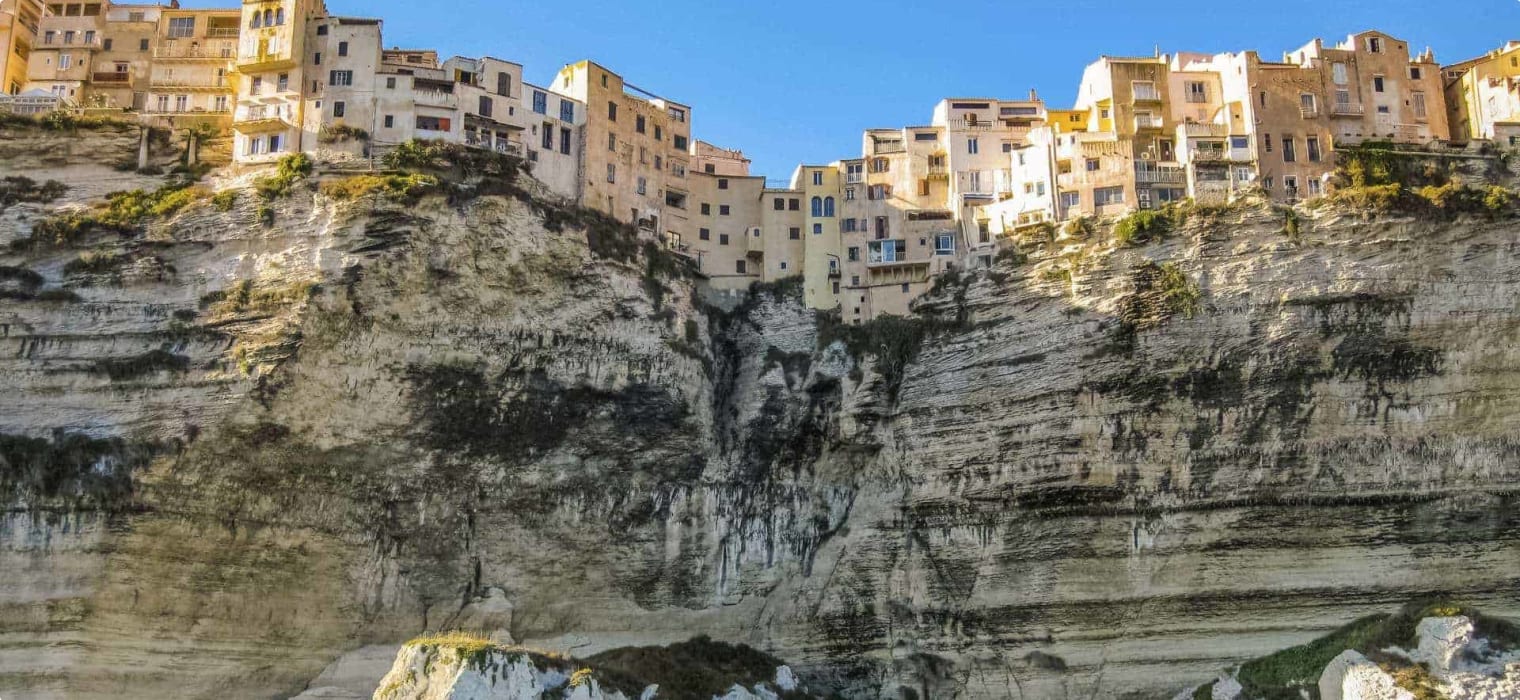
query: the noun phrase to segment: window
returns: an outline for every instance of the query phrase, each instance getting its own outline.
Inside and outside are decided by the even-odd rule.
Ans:
[[[615,164],[608,163],[606,169],[607,169],[606,178],[608,183],[615,183]]]
[[[1340,85],[1344,85],[1348,82],[1346,63],[1336,62],[1332,64],[1332,79],[1335,84]]]
[[[878,184],[872,185],[868,188],[868,200],[884,200],[890,197],[890,186]]]
[[[568,128],[560,128],[560,152],[563,154],[570,154],[572,146],[571,143],[571,130]]]
[[[1373,78],[1373,85],[1374,91],[1380,93],[1384,92],[1384,77],[1380,75],[1375,75]]]
[[[646,194],[646,178],[643,176],[639,176],[636,181],[636,193],[642,195]]]
[[[703,169],[704,173],[711,174],[715,174],[716,169],[714,164],[704,164]]]
[[[617,103],[610,101],[608,103],[608,120],[614,122],[617,120]]]
[[[145,38],[141,38],[139,42],[139,51],[144,52],[149,51],[149,39]]]
[[[575,120],[575,114],[574,103],[567,100],[561,100],[560,103],[559,117],[561,121],[573,123]]]
[[[711,233],[710,229],[706,228],[699,228],[699,239],[705,241],[711,239]]]
[[[1420,80],[1422,75],[1420,67],[1410,67],[1409,71],[1409,75],[1411,80]]]
[[[776,211],[781,211],[785,210],[785,202],[784,198],[777,197],[773,199],[773,209]]]
[[[823,225],[820,223],[815,223],[812,227],[812,233],[815,235],[821,235],[823,232]]]
[[[682,135],[673,135],[673,146],[677,149],[682,150],[686,150],[688,143],[687,137]]]
[[[930,189],[929,181],[926,179],[920,179],[918,182],[918,192],[919,196],[924,197],[929,195]]]
[[[277,92],[284,92],[288,91],[289,85],[289,75],[286,73],[281,73],[277,75]]]
[[[553,141],[553,130],[550,124],[544,123],[541,128],[541,147],[546,150],[552,150],[554,146]]]
[[[1263,134],[1263,140],[1264,148],[1265,152],[1273,152],[1273,144],[1272,139],[1270,133],[1265,133],[1267,134]]]
[[[967,138],[967,152],[970,154],[976,154],[979,152],[978,147],[978,138]]]
[[[654,130],[653,138],[657,141],[662,140],[663,136],[663,131],[661,125],[655,125]]]
[[[1315,95],[1308,93],[1301,93],[1300,99],[1301,103],[1301,113],[1307,118],[1317,114],[1317,107]]]
[[[188,38],[194,35],[195,17],[177,17],[168,19],[168,38]]]
[[[821,186],[823,183],[823,173],[820,171],[814,171],[812,174],[812,179],[813,185],[817,186]]]
[[[730,239],[729,234],[719,234],[719,241],[720,245],[729,245]]]
[[[852,246],[847,249],[847,261],[854,262],[859,262],[859,247]]]
[[[1285,192],[1291,196],[1296,194],[1298,188],[1297,185],[1297,178],[1294,176],[1287,176],[1284,178]]]
[[[884,239],[888,236],[889,230],[888,220],[886,216],[877,216],[875,219],[875,235],[877,239]]]
[[[396,77],[386,77],[386,89],[396,89]]]
[[[1084,167],[1087,172],[1095,172],[1100,169],[1101,161],[1095,158],[1089,158],[1085,160]]]
[[[1296,150],[1295,139],[1291,136],[1284,136],[1282,139],[1282,155],[1284,163],[1291,163],[1296,161]]]
[[[319,25],[316,30],[316,34],[319,36],[324,36],[328,35],[328,25]]]
[[[725,178],[718,178],[718,189],[723,190],[729,189],[729,180]]]
[[[72,63],[72,56],[69,54],[61,54],[59,61],[59,65],[60,69],[69,69]]]
[[[935,241],[935,255],[951,255],[954,251],[953,235],[949,234],[941,234],[936,236]]]
[[[822,198],[814,196],[811,200],[811,216],[816,217],[822,217]]]
[[[546,114],[546,108],[547,94],[541,91],[534,91],[532,98],[532,109],[535,113],[542,114]]]
[[[103,41],[103,49],[106,51],[111,51],[113,48],[113,40],[110,38],[104,38]]]
[[[608,150],[612,152],[616,152],[617,148],[617,139],[615,134],[608,134]]]
[[[262,77],[258,76],[253,76],[250,81],[250,90],[251,94],[257,95],[262,92]]]
[[[906,242],[900,239],[894,240],[882,240],[869,242],[867,246],[868,263],[883,263],[904,261],[907,257]]]
[[[1059,194],[1060,204],[1063,208],[1071,208],[1080,206],[1080,192],[1063,192]]]
[[[1259,91],[1259,105],[1265,107],[1267,100],[1267,95],[1266,91]]]
[[[833,197],[826,197],[824,200],[824,217],[835,217],[835,201]]]
[[[701,203],[699,207],[701,215],[711,215],[711,203]]]
[[[383,126],[386,128],[394,128],[394,115],[385,115],[383,119]]]
[[[885,173],[890,171],[890,162],[887,158],[881,157],[873,158],[870,162],[870,172],[875,173]]]
[[[730,205],[724,204],[719,205],[719,216],[729,216],[731,212]]]
[[[479,95],[478,113],[480,116],[488,118],[492,116],[493,106],[492,98],[486,95]]]
[[[284,7],[276,8],[274,16],[274,25],[279,26],[285,24],[284,11]]]
[[[1247,136],[1231,136],[1229,143],[1231,149],[1245,149],[1249,147],[1249,141]]]
[[[846,218],[841,223],[841,228],[842,232],[855,232],[857,229],[857,221],[853,218]]]
[[[1186,101],[1190,103],[1206,103],[1208,100],[1207,83],[1199,81],[1190,81],[1185,84]]]
[[[793,211],[800,211],[800,199],[796,198],[790,198],[788,201],[788,210]]]
[[[1424,119],[1427,117],[1426,108],[1426,101],[1424,91],[1416,91],[1412,93],[1412,104],[1414,115],[1417,119]]]
[[[1381,39],[1378,37],[1369,37],[1367,40],[1367,48],[1369,52],[1376,53],[1381,53]]]
[[[342,101],[335,101],[333,104],[333,116],[336,118],[341,118],[345,116],[346,110],[346,103]]]
[[[1094,191],[1094,202],[1096,206],[1101,206],[1124,203],[1124,189],[1122,186],[1114,187],[1096,188]]]
[[[636,115],[635,128],[635,132],[642,134],[646,133],[646,119],[644,115]],[[615,121],[615,116],[613,118]]]
[[[88,44],[95,44],[96,32],[93,30],[85,30],[83,37],[83,43]]]
[[[856,196],[856,191],[854,187],[850,187],[845,189],[845,201],[851,201],[855,200]]]
[[[329,76],[329,85],[334,86],[348,86],[352,85],[353,70],[332,70]]]
[[[283,139],[281,134],[273,134],[268,137],[269,148],[268,148],[269,152],[274,153],[280,152],[282,149]]]
[[[1306,138],[1306,149],[1307,157],[1310,162],[1319,162],[1322,156],[1320,148],[1320,143],[1318,137],[1311,136]]]
[[[735,261],[735,265],[736,273],[741,274],[746,274],[746,260],[740,259]]]
[[[801,231],[800,227],[789,227],[789,239],[794,240],[801,240],[800,231]]]

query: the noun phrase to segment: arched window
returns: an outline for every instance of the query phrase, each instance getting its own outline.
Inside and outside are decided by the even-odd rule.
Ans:
[[[835,201],[833,197],[827,197],[824,201],[824,210],[823,217],[835,217]]]
[[[823,216],[822,198],[814,196],[811,200],[811,215],[814,217],[819,217]]]
[[[281,7],[276,9],[275,14],[275,25],[282,25],[285,23],[284,18],[284,11],[283,7]]]
[[[256,10],[252,15],[250,23],[250,28],[256,29],[262,26],[260,13]]]
[[[263,25],[267,27],[268,26],[273,26],[273,11],[269,9],[265,9],[263,12]]]

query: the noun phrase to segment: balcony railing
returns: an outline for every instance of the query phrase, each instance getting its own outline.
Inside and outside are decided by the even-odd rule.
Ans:
[[[1132,93],[1132,102],[1156,102],[1161,101],[1161,96],[1159,90],[1153,85],[1134,85]]]
[[[1185,181],[1185,172],[1179,167],[1161,166],[1141,167],[1137,166],[1135,172],[1136,183],[1181,183]]]
[[[160,59],[228,60],[236,58],[236,50],[231,48],[181,47],[156,47],[153,53],[155,58]]]
[[[95,83],[123,84],[131,82],[131,74],[128,72],[121,72],[112,71],[92,73],[91,82]]]
[[[903,141],[897,140],[895,141],[880,141],[874,142],[873,154],[882,154],[901,153],[907,151]]]
[[[962,130],[991,130],[998,124],[993,121],[958,119],[953,119],[949,122],[951,129]]]
[[[1362,104],[1357,102],[1336,102],[1331,105],[1330,111],[1333,116],[1352,116],[1359,117],[1364,114],[1364,108]]]
[[[230,82],[224,77],[205,77],[199,78],[165,77],[153,76],[150,80],[150,86],[157,87],[183,89],[230,89]]]
[[[949,172],[948,167],[943,164],[929,164],[927,171],[929,177],[940,178],[947,177]]]
[[[1160,129],[1164,127],[1164,123],[1162,117],[1155,115],[1140,114],[1135,116],[1134,121],[1134,126],[1135,130],[1155,129]]]
[[[284,119],[284,111],[278,106],[269,106],[254,106],[246,107],[236,116],[236,121],[241,122],[249,122],[269,120],[280,120]]]
[[[1318,105],[1301,105],[1301,117],[1304,119],[1314,119],[1319,117],[1320,113]]]
[[[458,98],[456,94],[439,91],[422,90],[413,93],[415,102],[420,105],[447,108],[457,108],[458,104]]]
[[[215,27],[208,29],[207,36],[213,38],[238,38],[240,31],[238,27]]]
[[[846,184],[857,184],[863,182],[863,174],[858,172],[847,173],[846,180]]]
[[[219,106],[203,107],[199,106],[191,107],[187,106],[181,107],[175,104],[164,106],[150,105],[142,111],[146,114],[224,114],[230,111],[230,107],[225,105]],[[257,121],[260,119],[240,119],[237,121]]]

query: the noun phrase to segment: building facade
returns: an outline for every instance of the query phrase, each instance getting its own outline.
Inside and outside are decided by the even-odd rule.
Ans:
[[[1510,41],[1503,46],[1479,57],[1447,66],[1442,69],[1443,87],[1452,139],[1461,142],[1483,139],[1496,141],[1511,147],[1520,145],[1520,41]]]
[[[39,36],[39,26],[44,13],[44,4],[39,0],[0,0],[0,52],[0,92],[10,95],[18,95],[23,91],[28,81],[28,69],[30,56]]]

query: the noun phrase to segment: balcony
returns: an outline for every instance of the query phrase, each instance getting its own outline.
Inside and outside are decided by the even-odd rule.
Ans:
[[[863,182],[863,174],[859,172],[849,172],[846,177],[846,184],[858,184]]]
[[[172,46],[168,47],[158,47],[153,50],[154,59],[165,60],[200,60],[227,61],[237,58],[234,48],[183,47]]]
[[[130,84],[132,75],[128,72],[120,72],[112,71],[110,72],[101,72],[93,73],[91,77],[91,82],[98,84],[110,84],[123,85]]]
[[[1362,104],[1357,102],[1338,102],[1332,104],[1330,110],[1331,116],[1344,117],[1360,117],[1364,115],[1364,108]]]
[[[211,76],[199,77],[168,77],[152,76],[149,81],[150,87],[189,91],[201,91],[205,90],[220,91],[229,91],[231,87],[230,82],[224,77]]]
[[[1135,179],[1138,184],[1158,184],[1181,183],[1185,182],[1185,173],[1182,168],[1174,166],[1141,166],[1137,165],[1135,169]]]
[[[1317,119],[1320,115],[1320,111],[1318,105],[1301,105],[1300,111],[1302,119]]]
[[[1161,95],[1158,89],[1153,85],[1135,84],[1132,89],[1131,103],[1154,102],[1158,102],[1162,101]]]
[[[943,164],[929,164],[927,171],[927,176],[932,179],[947,179],[949,174],[948,167]]]
[[[236,60],[239,69],[246,73],[253,73],[292,68],[298,64],[288,51],[282,51],[277,53],[267,52],[260,52],[245,56],[239,56]]]
[[[1164,120],[1159,115],[1143,114],[1137,114],[1134,118],[1134,131],[1149,130],[1156,130],[1164,128]]]
[[[235,128],[243,132],[254,131],[279,130],[291,126],[286,120],[287,111],[275,106],[253,106],[243,108],[234,118]]]
[[[413,93],[414,102],[420,106],[428,106],[446,109],[458,109],[458,97],[454,93],[426,90],[418,90]]]
[[[875,141],[873,144],[873,154],[879,155],[884,154],[901,153],[906,152],[906,148],[904,144],[901,140],[893,140],[891,141]]]
[[[997,122],[974,119],[953,119],[949,121],[950,129],[959,130],[990,131],[996,126]]]
[[[239,27],[212,27],[207,32],[208,38],[237,38],[240,34]]]

